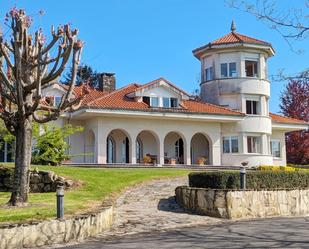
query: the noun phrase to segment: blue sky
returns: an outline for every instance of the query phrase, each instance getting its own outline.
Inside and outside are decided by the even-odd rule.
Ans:
[[[132,82],[145,83],[162,76],[166,78],[186,91],[190,93],[197,88],[200,71],[199,61],[192,54],[192,50],[213,40],[229,32],[232,18],[236,21],[237,32],[273,43],[277,55],[269,60],[269,74],[276,74],[280,69],[284,69],[288,73],[296,73],[308,67],[309,55],[309,50],[300,55],[291,51],[288,45],[279,34],[272,30],[249,14],[227,7],[224,0],[211,1],[199,0],[90,0],[61,0],[1,0],[0,5],[0,11],[1,23],[3,23],[5,12],[14,5],[20,8],[25,8],[28,14],[32,14],[35,20],[34,27],[42,27],[45,32],[49,31],[51,25],[70,23],[79,29],[79,38],[85,41],[85,48],[83,52],[82,62],[91,66],[99,72],[115,72],[117,79],[117,88]],[[271,86],[272,96],[270,103],[270,109],[274,112],[279,112],[279,96],[284,87],[284,82],[273,82]],[[292,2],[281,0],[279,8],[286,9]],[[295,43],[296,48],[306,48],[308,41]],[[42,8],[46,14],[42,17],[34,15]]]

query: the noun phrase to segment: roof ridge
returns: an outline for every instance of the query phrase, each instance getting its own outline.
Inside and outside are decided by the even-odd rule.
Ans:
[[[103,96],[101,96],[101,97],[91,101],[88,103],[86,104],[88,105],[93,103],[93,102],[101,100],[103,98],[105,98],[114,94],[129,87],[133,85],[135,86],[139,85],[135,83],[131,83],[131,84],[124,86],[118,89],[107,94]]]
[[[161,80],[167,83],[173,87],[174,88],[188,96],[190,96],[190,94],[189,94],[185,91],[181,89],[173,83],[165,78],[164,77],[160,77],[156,79],[142,85],[136,89],[134,90],[138,90],[151,85],[154,84],[155,84],[161,81]]]
[[[263,40],[262,40],[248,36],[240,33],[234,33],[238,35],[236,36],[242,36],[250,39],[254,39],[255,40],[266,44],[270,44],[270,43]]]
[[[239,40],[239,42],[244,42],[239,36],[239,34],[235,32],[231,32],[230,34],[232,34],[235,38]],[[228,33],[228,35],[229,35],[229,34]]]

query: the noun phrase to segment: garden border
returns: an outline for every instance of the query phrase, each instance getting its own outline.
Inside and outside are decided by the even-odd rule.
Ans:
[[[89,237],[94,236],[111,227],[113,223],[113,213],[114,209],[113,206],[102,207],[99,211],[91,213],[79,215],[62,220],[50,220],[46,221],[17,224],[1,225],[0,228],[0,248],[5,249],[15,249],[37,247],[48,245],[64,243],[72,241],[77,241],[79,242]]]

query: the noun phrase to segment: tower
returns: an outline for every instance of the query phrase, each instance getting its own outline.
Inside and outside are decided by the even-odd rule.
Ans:
[[[224,36],[192,51],[194,56],[200,60],[201,64],[201,97],[204,101],[222,106],[245,113],[245,119],[233,125],[222,125],[222,137],[226,134],[235,134],[239,139],[241,151],[233,158],[240,157],[246,159],[246,155],[250,154],[249,160],[254,160],[253,153],[259,156],[263,155],[263,163],[268,164],[273,164],[272,159],[270,156],[269,140],[272,133],[272,126],[269,114],[270,83],[267,77],[267,59],[275,54],[274,50],[270,43],[243,35],[236,32],[236,25],[232,21],[231,28],[231,32]],[[233,160],[224,155],[222,160]]]

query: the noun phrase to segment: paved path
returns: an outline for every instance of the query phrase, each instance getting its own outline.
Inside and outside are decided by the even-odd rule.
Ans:
[[[117,200],[115,212],[115,222],[111,230],[101,235],[101,237],[119,236],[156,231],[163,231],[181,227],[190,226],[214,224],[222,221],[223,220],[204,216],[200,216],[184,213],[183,209],[177,205],[174,198],[175,192],[175,187],[183,185],[187,185],[187,177],[181,178],[174,178],[159,180],[154,180],[127,191]]]
[[[115,210],[115,221],[113,227],[97,237],[101,239],[113,239],[120,237],[141,233],[148,233],[158,231],[162,232],[178,228],[194,226],[215,224],[223,222],[223,220],[205,216],[200,216],[184,213],[183,209],[177,205],[174,198],[175,192],[175,187],[183,185],[187,185],[187,177],[183,177],[179,178],[171,178],[159,180],[154,180],[135,187],[128,190],[117,199]]]
[[[85,243],[80,244],[67,247],[67,249],[137,249],[141,248],[152,249],[166,249],[201,248],[309,248],[309,217],[305,218],[285,218],[267,219],[251,221],[244,221],[225,223],[205,227],[205,226],[178,229],[171,231],[160,233],[142,234],[127,236],[121,238],[109,240],[102,238],[93,239]]]

